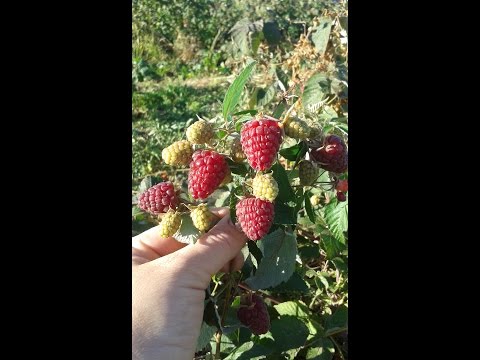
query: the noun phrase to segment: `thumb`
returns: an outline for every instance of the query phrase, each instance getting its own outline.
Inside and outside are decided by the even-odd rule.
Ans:
[[[201,280],[207,287],[212,275],[216,273],[227,263],[235,258],[245,244],[247,239],[246,235],[237,229],[231,219],[227,209],[223,209],[215,212],[221,216],[224,215],[222,219],[209,231],[198,239],[194,245],[185,247],[181,250],[183,259],[188,262],[192,269],[195,269]]]

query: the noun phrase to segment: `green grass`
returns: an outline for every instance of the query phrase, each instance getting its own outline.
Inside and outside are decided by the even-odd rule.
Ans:
[[[207,88],[195,88],[191,86],[177,85],[168,85],[159,87],[158,83],[153,82],[143,87],[141,91],[134,91],[132,99],[132,178],[134,190],[144,176],[156,173],[162,169],[161,162],[161,152],[163,148],[184,137],[185,128],[188,121],[196,119],[196,115],[207,118],[212,117],[220,111],[225,89],[223,85]]]

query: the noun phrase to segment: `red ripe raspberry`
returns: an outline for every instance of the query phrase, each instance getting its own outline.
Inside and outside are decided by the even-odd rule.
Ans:
[[[338,201],[341,202],[342,202],[346,201],[346,197],[345,193],[338,191],[337,190],[336,196]]]
[[[253,198],[246,198],[238,202],[236,206],[236,215],[243,231],[250,240],[258,240],[267,234],[272,224],[274,217],[274,204],[268,201],[251,197]]]
[[[348,191],[348,180],[339,180],[336,186],[336,190],[344,193]]]
[[[258,335],[267,333],[270,327],[270,320],[268,312],[266,305],[263,300],[259,295],[255,294],[243,296],[241,298],[241,307],[237,310],[237,318],[255,334]]]
[[[151,187],[140,195],[138,198],[138,207],[143,210],[148,212],[154,215],[158,215],[160,213],[166,213],[170,207],[175,210],[179,202],[175,192],[173,184],[169,181],[165,182],[162,182]]]
[[[188,178],[188,189],[194,199],[204,199],[214,192],[217,187],[222,183],[229,170],[228,166],[223,156],[214,151],[204,150],[198,150],[193,154]]]
[[[331,171],[337,173],[342,173],[346,171],[348,167],[348,151],[345,143],[339,136],[331,134],[333,135],[328,135],[325,139],[322,147],[311,149],[310,153],[312,160],[319,164],[320,167],[326,170]]]
[[[265,119],[261,119],[259,120],[253,120],[246,123],[242,126],[241,135],[241,141],[243,152],[244,152],[251,167],[258,171],[263,171],[270,168],[276,157],[282,140],[282,132],[277,121]]]

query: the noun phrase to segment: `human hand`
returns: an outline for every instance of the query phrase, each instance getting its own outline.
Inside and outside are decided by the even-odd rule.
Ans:
[[[240,251],[247,241],[246,236],[235,227],[230,218],[228,207],[212,211],[222,219],[208,232],[199,238],[194,245],[183,244],[172,238],[160,238],[158,226],[148,230],[132,239],[132,359],[167,359],[172,360],[193,358],[203,315],[205,291],[209,284],[212,275],[219,271],[228,272],[241,269],[244,260]]]

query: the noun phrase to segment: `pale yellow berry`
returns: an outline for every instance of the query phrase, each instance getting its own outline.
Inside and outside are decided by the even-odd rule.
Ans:
[[[213,128],[211,124],[204,120],[199,120],[191,125],[187,128],[186,133],[187,140],[194,144],[200,144],[209,143],[214,134]]]
[[[320,197],[317,195],[313,195],[310,197],[310,201],[312,205],[313,206],[315,207],[320,204]]]
[[[162,150],[162,158],[166,164],[171,165],[179,165],[188,166],[192,158],[193,150],[192,146],[190,142],[186,140],[180,140],[182,141],[177,141]]]
[[[174,211],[174,210],[170,210],[165,214],[163,216],[159,227],[160,235],[163,238],[167,238],[172,236],[176,233],[179,228],[181,224],[181,214]]]
[[[210,230],[214,223],[217,218],[213,213],[211,213],[206,204],[201,204],[193,210],[190,215],[192,219],[193,225],[199,230],[204,232]]]
[[[277,196],[279,191],[277,182],[272,176],[271,174],[266,174],[258,173],[252,182],[252,188],[253,188],[252,192],[255,197],[265,201],[273,202]]]

